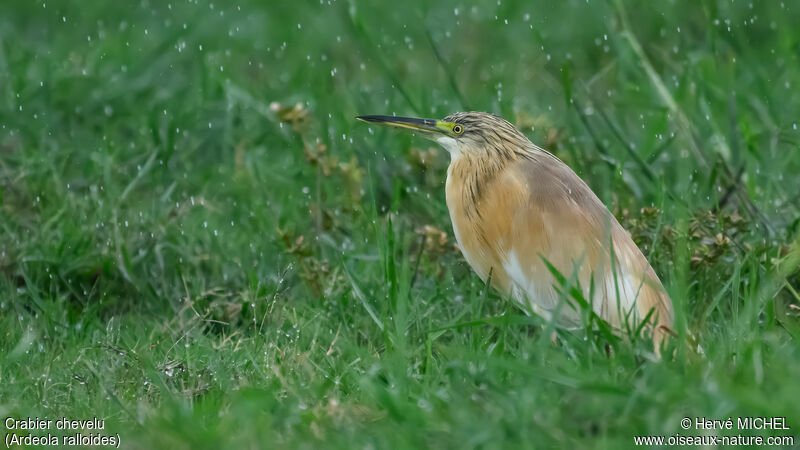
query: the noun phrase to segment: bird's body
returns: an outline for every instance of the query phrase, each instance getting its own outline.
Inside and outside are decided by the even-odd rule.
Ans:
[[[555,317],[562,326],[570,327],[580,325],[580,311],[574,306],[559,304],[565,296],[558,293],[561,286],[550,269],[548,263],[574,285],[579,287],[596,314],[617,329],[633,328],[648,315],[655,342],[659,344],[672,327],[673,313],[671,301],[654,271],[629,235],[589,187],[562,161],[532,143],[512,125],[500,117],[483,113],[455,113],[441,121],[416,118],[445,131],[429,135],[449,151],[451,159],[447,174],[446,199],[456,239],[467,262],[480,278],[545,318]],[[412,128],[409,123],[400,121],[398,126]]]

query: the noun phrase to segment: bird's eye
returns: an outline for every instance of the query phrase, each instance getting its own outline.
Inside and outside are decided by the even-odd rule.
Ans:
[[[453,126],[452,131],[456,134],[461,134],[463,131],[463,127],[460,125],[457,124]]]

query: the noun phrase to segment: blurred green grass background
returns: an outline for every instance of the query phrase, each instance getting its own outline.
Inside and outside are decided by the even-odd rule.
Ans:
[[[383,448],[632,447],[634,435],[678,433],[682,417],[785,416],[794,436],[800,428],[800,387],[798,233],[800,198],[800,35],[795,2],[672,1],[656,3],[598,1],[530,2],[505,0],[487,3],[326,1],[29,2],[10,0],[0,6],[0,417],[106,418],[107,433],[119,433],[126,448]],[[355,122],[356,114],[391,114],[438,117],[467,108],[501,114],[576,170],[633,234],[674,298],[680,333],[666,362],[652,362],[646,343],[611,343],[592,333],[559,332],[554,342],[541,319],[525,317],[515,306],[485,288],[456,250],[443,195],[447,156],[424,140]],[[705,357],[688,352],[687,329],[701,341]]]

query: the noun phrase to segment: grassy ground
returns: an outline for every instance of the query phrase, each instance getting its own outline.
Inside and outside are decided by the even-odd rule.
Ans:
[[[682,417],[785,416],[791,431],[749,433],[797,436],[800,429],[800,346],[798,239],[800,199],[800,39],[798,6],[792,2],[673,1],[642,4],[595,1],[456,3],[411,0],[399,5],[365,1],[279,2],[250,1],[30,2],[11,0],[0,4],[0,417],[105,418],[105,434],[118,433],[128,448],[213,448],[306,447],[374,448],[631,447],[635,434],[700,434],[679,428]],[[665,362],[652,362],[644,343],[609,343],[607,335],[561,332],[555,344],[544,324],[483,287],[456,250],[442,191],[448,157],[423,140],[354,122],[354,114],[398,114],[438,117],[466,108],[501,113],[576,169],[633,234],[674,298],[679,326],[700,338],[706,358],[691,353],[682,332]]]

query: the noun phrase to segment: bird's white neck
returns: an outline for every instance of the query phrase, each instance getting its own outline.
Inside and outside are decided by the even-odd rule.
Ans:
[[[451,158],[451,162],[453,162],[461,156],[461,151],[459,147],[458,142],[454,139],[450,137],[446,136],[441,136],[436,139],[436,141],[450,153]]]

